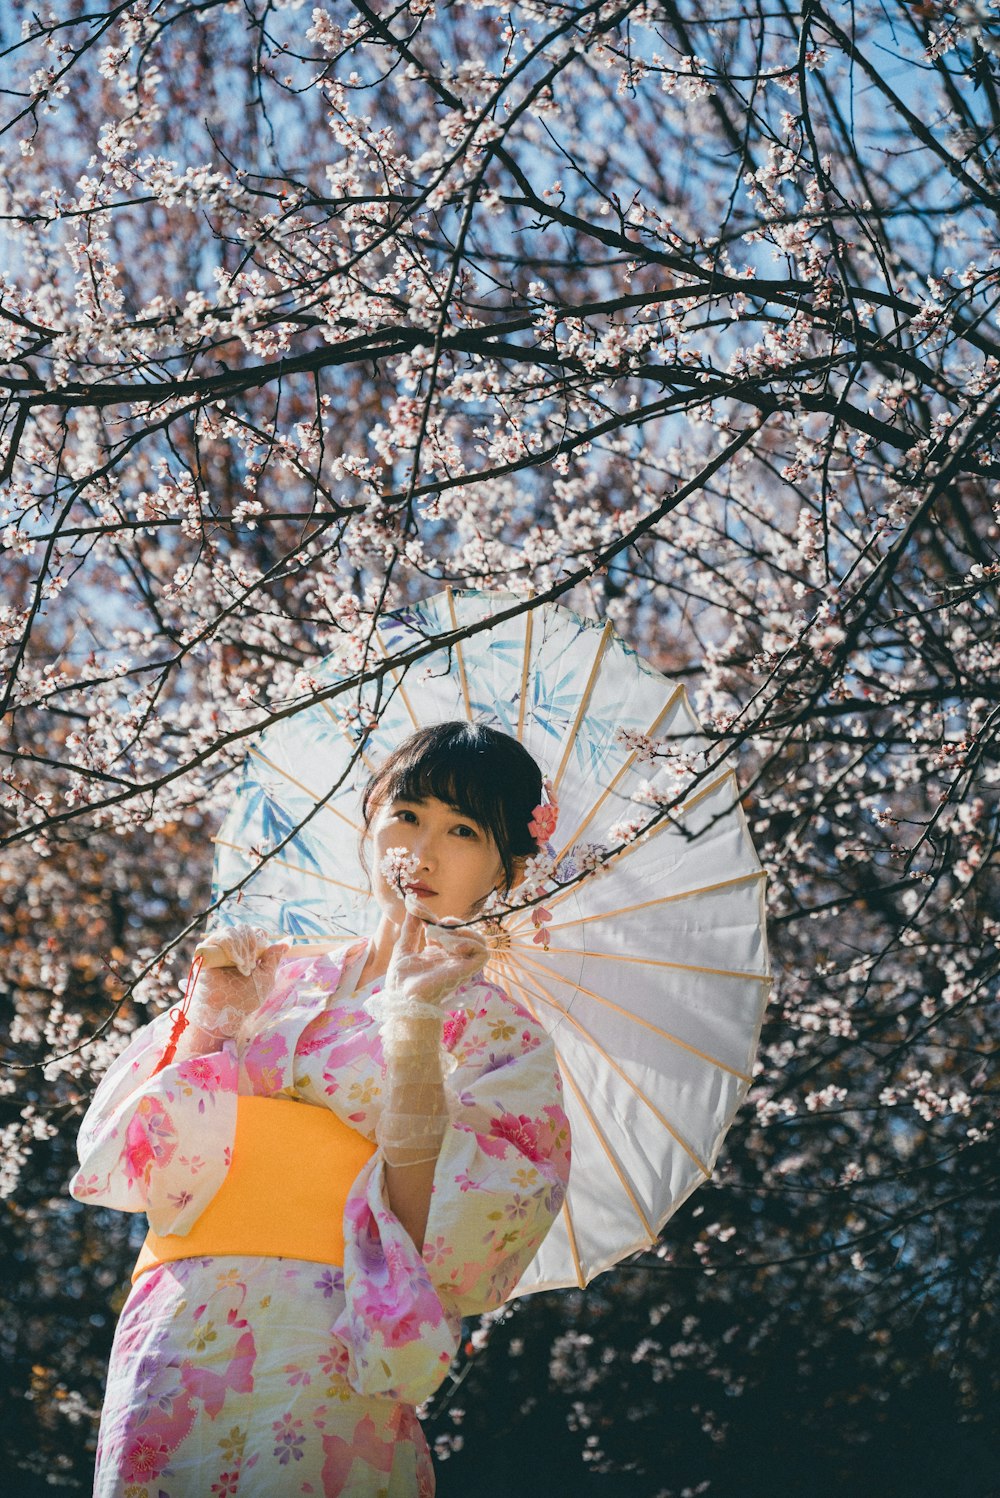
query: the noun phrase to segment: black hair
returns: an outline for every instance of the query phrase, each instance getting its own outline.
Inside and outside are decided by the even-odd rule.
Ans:
[[[477,823],[492,836],[502,862],[507,891],[514,880],[516,858],[536,854],[540,849],[528,826],[542,798],[542,774],[535,760],[514,737],[487,726],[460,721],[450,721],[419,729],[396,748],[366,784],[361,804],[365,836],[380,806],[398,799],[420,801],[436,798]]]

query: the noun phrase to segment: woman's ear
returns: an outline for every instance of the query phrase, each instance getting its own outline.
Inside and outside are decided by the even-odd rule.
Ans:
[[[506,878],[506,873],[501,864],[497,878],[495,879],[492,892],[504,900],[523,877],[526,858],[520,854],[512,857],[512,875],[509,885]],[[478,905],[485,904],[485,895]]]

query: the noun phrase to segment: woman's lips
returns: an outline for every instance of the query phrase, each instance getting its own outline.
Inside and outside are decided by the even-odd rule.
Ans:
[[[408,884],[407,889],[414,894],[426,896],[434,896],[438,892],[425,885],[419,884]]]

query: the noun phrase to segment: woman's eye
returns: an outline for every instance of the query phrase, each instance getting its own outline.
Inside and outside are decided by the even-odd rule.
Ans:
[[[477,835],[475,829],[466,825],[462,824],[455,829],[459,835],[465,838],[475,838]]]
[[[416,821],[415,815],[411,810],[404,808],[400,808],[394,814],[394,818],[398,820],[407,820]]]

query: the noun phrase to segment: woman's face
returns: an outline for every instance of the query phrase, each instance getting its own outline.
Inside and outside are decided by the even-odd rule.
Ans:
[[[420,861],[409,887],[439,919],[449,915],[464,920],[474,917],[479,902],[503,881],[503,866],[493,837],[475,822],[435,797],[420,801],[399,798],[382,804],[374,816],[369,834],[374,894],[382,911],[394,921],[402,921],[405,912],[403,900],[381,873],[381,864],[389,849],[402,847]]]

